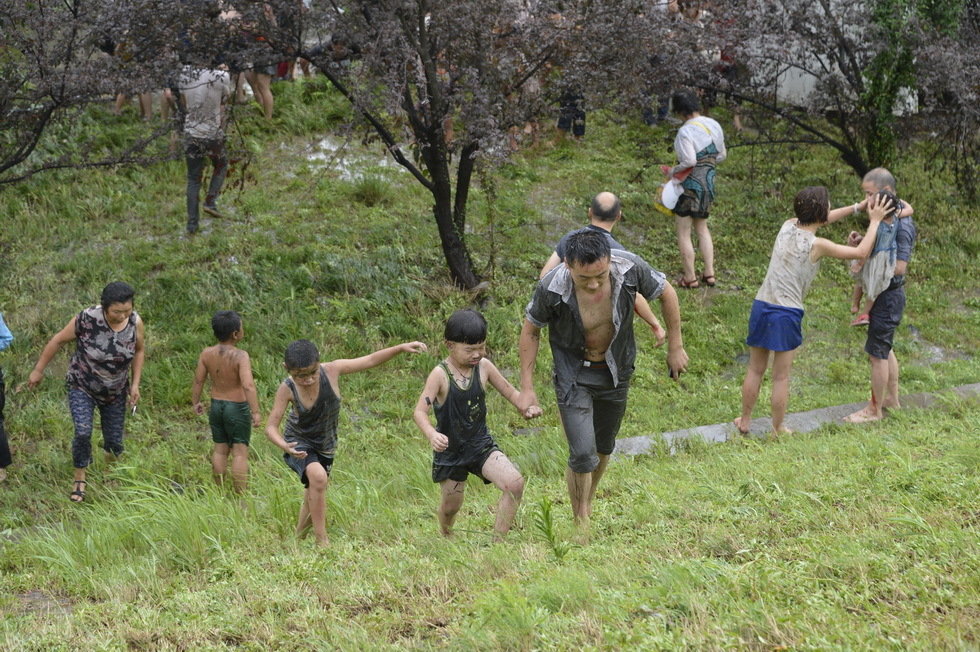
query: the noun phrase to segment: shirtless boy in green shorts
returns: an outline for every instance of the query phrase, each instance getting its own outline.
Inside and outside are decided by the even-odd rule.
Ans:
[[[241,494],[246,489],[248,473],[248,450],[252,427],[261,425],[261,416],[248,353],[238,348],[237,343],[245,336],[241,318],[236,311],[218,311],[212,319],[212,327],[218,343],[203,350],[199,357],[192,388],[191,403],[198,416],[205,412],[200,399],[205,380],[211,378],[211,401],[209,419],[214,445],[212,460],[213,475],[216,483],[222,486],[230,451],[232,458],[231,474],[235,491]]]

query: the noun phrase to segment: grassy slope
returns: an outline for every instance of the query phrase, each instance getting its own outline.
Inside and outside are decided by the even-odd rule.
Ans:
[[[486,545],[496,492],[472,482],[455,541],[440,540],[432,516],[438,492],[428,478],[429,452],[409,417],[424,376],[437,358],[442,320],[468,298],[448,287],[425,196],[407,175],[375,168],[365,183],[308,165],[301,150],[343,113],[315,85],[281,88],[279,125],[269,130],[246,116],[239,145],[256,153],[246,185],[224,197],[237,213],[194,240],[182,239],[182,165],[49,176],[0,193],[4,225],[0,238],[0,304],[19,339],[2,361],[11,384],[22,382],[45,340],[114,277],[133,281],[147,326],[149,352],[140,413],[130,421],[127,462],[108,473],[96,462],[87,505],[67,504],[70,428],[60,381],[67,359],[58,357],[38,394],[11,396],[7,412],[17,464],[1,492],[0,646],[24,648],[310,646],[318,640],[345,647],[472,645],[485,648],[814,646],[827,647],[977,647],[980,594],[975,434],[980,408],[954,401],[934,412],[909,410],[868,429],[836,426],[776,443],[691,446],[680,455],[619,462],[600,488],[593,545],[565,550],[568,518],[563,489],[564,446],[547,386],[547,352],[539,362],[539,391],[547,411],[532,433],[498,396],[491,399],[491,428],[530,480],[518,525],[508,544]],[[226,306],[241,311],[265,409],[281,375],[283,344],[300,336],[320,342],[327,358],[358,355],[399,340],[427,340],[434,355],[397,359],[383,369],[343,379],[342,446],[329,495],[332,548],[321,555],[290,537],[300,489],[258,432],[253,449],[252,488],[242,505],[210,488],[206,424],[191,414],[185,402],[197,351],[209,342],[209,315]],[[691,371],[677,385],[666,380],[662,351],[652,351],[645,332],[624,437],[728,419],[737,411],[747,308],[764,272],[773,235],[801,185],[828,184],[837,204],[855,200],[857,183],[848,170],[823,151],[734,148],[722,170],[720,199],[712,218],[721,289],[681,294]],[[598,118],[584,143],[537,149],[494,175],[495,203],[479,190],[473,196],[469,242],[493,283],[488,316],[492,357],[513,379],[521,311],[537,270],[560,233],[582,222],[588,197],[603,188],[620,193],[628,219],[616,236],[673,276],[678,266],[670,221],[647,207],[656,163],[670,162],[671,132]],[[909,306],[896,350],[903,361],[903,391],[930,391],[978,380],[978,309],[976,260],[980,239],[966,211],[912,154],[895,171],[915,208],[921,236],[910,273]],[[808,298],[806,342],[793,370],[792,411],[863,399],[868,391],[861,333],[847,327],[849,284],[843,265],[827,263]],[[555,503],[554,547],[538,530],[543,500]],[[827,230],[840,240],[854,224]]]

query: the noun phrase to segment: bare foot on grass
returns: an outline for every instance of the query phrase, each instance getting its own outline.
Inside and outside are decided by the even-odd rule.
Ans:
[[[843,419],[844,422],[849,423],[866,423],[881,420],[883,416],[879,413],[876,413],[871,406],[866,406],[866,407],[849,415]]]
[[[741,435],[746,435],[750,434],[750,430],[748,425],[744,427],[742,426],[742,417],[738,417],[733,420],[733,424]]]
[[[7,473],[6,468],[0,468],[0,482],[6,481],[7,477]]]
[[[319,535],[316,539],[316,546],[319,548],[325,548],[329,547],[329,537],[327,536],[319,537]]]

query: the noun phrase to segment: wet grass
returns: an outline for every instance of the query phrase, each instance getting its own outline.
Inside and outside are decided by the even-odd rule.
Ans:
[[[835,425],[775,442],[744,440],[716,447],[690,442],[674,457],[659,454],[615,462],[599,490],[592,545],[572,546],[564,483],[565,447],[548,386],[548,351],[539,362],[538,390],[547,414],[530,430],[496,394],[490,397],[490,428],[529,480],[525,501],[508,543],[489,545],[496,491],[472,481],[454,541],[438,538],[433,512],[439,497],[429,478],[430,453],[409,416],[426,374],[439,357],[443,319],[471,297],[449,286],[426,194],[405,173],[379,165],[359,179],[309,160],[309,144],[338,129],[337,99],[314,83],[277,86],[277,118],[271,126],[240,108],[238,146],[254,155],[221,200],[230,217],[210,221],[197,239],[183,237],[182,163],[140,169],[52,174],[0,191],[0,306],[18,339],[1,360],[11,387],[24,380],[46,339],[117,277],[133,282],[147,330],[148,352],[140,411],[128,424],[127,455],[113,470],[95,463],[85,505],[68,504],[70,426],[63,394],[64,354],[53,362],[38,393],[9,395],[6,415],[16,462],[0,491],[0,643],[4,649],[443,648],[513,649],[624,648],[974,648],[980,645],[980,578],[976,404],[947,398],[929,410],[908,409],[867,428]],[[672,276],[679,270],[670,221],[650,208],[657,164],[670,162],[671,131],[598,114],[584,142],[543,143],[492,174],[473,193],[467,237],[478,267],[492,284],[483,310],[490,323],[489,349],[497,365],[515,381],[521,313],[540,266],[561,233],[583,222],[590,195],[605,188],[621,194],[627,218],[616,237]],[[738,408],[747,311],[767,264],[772,239],[799,186],[828,184],[837,205],[859,195],[854,175],[825,152],[803,148],[761,151],[736,146],[720,171],[720,198],[711,218],[719,271],[719,288],[681,293],[690,371],[677,384],[666,379],[664,356],[644,331],[623,437],[731,420]],[[209,315],[222,307],[241,311],[264,410],[282,376],[281,355],[287,341],[308,336],[331,358],[354,356],[401,340],[423,339],[433,354],[398,358],[383,368],[345,378],[340,450],[329,494],[331,548],[320,554],[291,535],[301,489],[259,432],[254,434],[250,493],[241,500],[211,487],[207,425],[187,405],[195,356],[210,340]],[[934,391],[980,380],[975,220],[945,185],[935,183],[913,149],[896,169],[902,195],[915,206],[920,238],[909,274],[909,306],[897,341],[905,392]],[[862,332],[847,326],[850,283],[843,265],[826,263],[808,299],[804,346],[795,364],[789,408],[796,411],[865,399],[869,387]],[[342,134],[359,155],[377,153]],[[841,240],[854,223],[827,230]]]

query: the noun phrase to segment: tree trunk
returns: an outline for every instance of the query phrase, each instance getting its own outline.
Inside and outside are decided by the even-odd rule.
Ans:
[[[436,221],[445,258],[454,283],[465,289],[473,289],[481,282],[473,269],[473,264],[464,241],[463,224],[457,224],[454,208],[449,161],[445,146],[438,139],[434,145],[423,149],[423,157],[432,180],[431,191],[434,199],[433,212]],[[466,196],[470,179],[467,174],[465,181],[465,187],[456,189],[457,197],[461,191]]]

